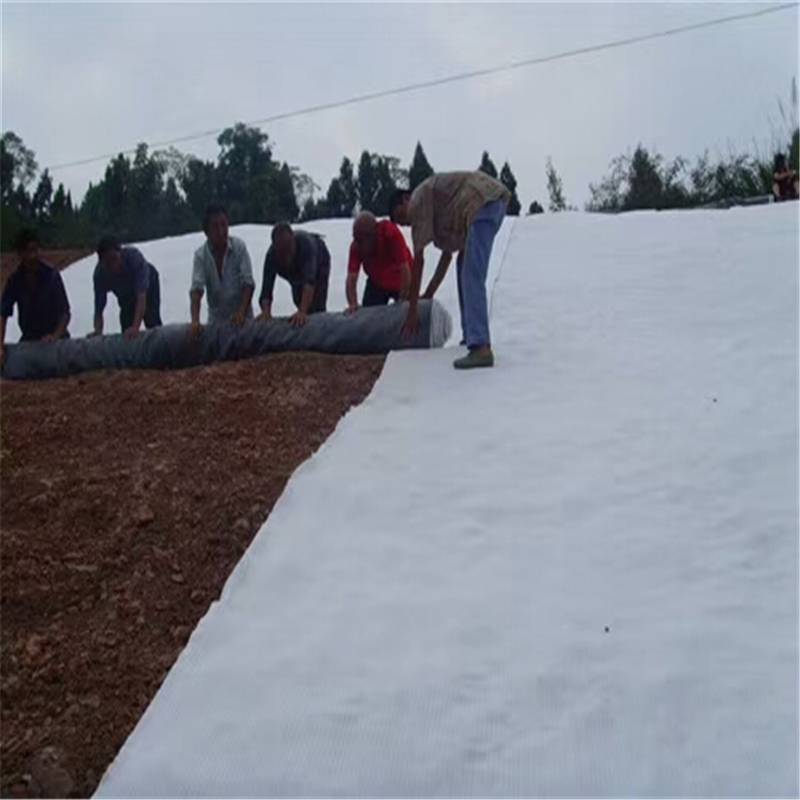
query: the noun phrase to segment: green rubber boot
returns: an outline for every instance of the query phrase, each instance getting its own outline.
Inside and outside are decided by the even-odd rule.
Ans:
[[[485,351],[477,350],[472,350],[465,356],[455,360],[453,363],[454,368],[459,369],[468,369],[494,366],[494,357],[491,348]]]

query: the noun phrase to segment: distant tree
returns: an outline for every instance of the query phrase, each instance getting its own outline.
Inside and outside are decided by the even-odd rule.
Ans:
[[[181,185],[188,204],[198,224],[202,219],[205,208],[211,201],[219,201],[223,199],[218,185],[216,168],[213,162],[205,161],[191,157],[187,163],[185,172],[181,181]]]
[[[275,190],[277,213],[274,220],[265,220],[277,222],[281,220],[288,221],[294,221],[298,218],[299,210],[294,189],[294,184],[290,168],[288,164],[284,162],[281,167],[276,179]]]
[[[352,217],[358,200],[358,190],[355,180],[352,161],[345,157],[341,163],[339,175],[331,181],[325,200],[324,209],[328,216],[335,218],[347,218]],[[317,210],[322,212],[322,207]]]
[[[51,207],[51,213],[54,215],[66,212],[68,208],[67,195],[64,188],[63,183],[59,183],[52,200]],[[71,211],[71,202],[69,210]]]
[[[299,219],[300,223],[318,219],[330,218],[333,216],[330,212],[324,198],[315,201],[313,198],[308,198],[303,207]]]
[[[53,186],[49,171],[45,169],[33,194],[31,201],[31,210],[35,220],[39,223],[46,222],[50,215],[53,196]]]
[[[338,178],[341,195],[341,199],[340,210],[347,216],[352,216],[358,202],[358,189],[356,182],[353,163],[345,156],[342,161]]]
[[[563,186],[562,181],[555,168],[549,156],[546,163],[546,172],[549,197],[549,210],[552,212],[560,212],[567,209],[567,205],[563,193]]]
[[[488,151],[484,151],[482,157],[479,169],[491,177],[497,179],[498,173],[494,164],[489,155]]]
[[[137,146],[129,176],[125,217],[127,222],[126,228],[127,236],[137,239],[162,235],[166,232],[163,227],[163,213],[161,206],[164,199],[164,178],[165,166],[161,160],[150,155],[146,143],[141,143]]]
[[[511,198],[508,205],[507,214],[511,216],[518,216],[520,213],[521,205],[516,192],[517,182],[507,161],[505,162],[500,173],[500,181],[511,193]]]
[[[300,171],[299,167],[290,167],[294,187],[295,197],[298,205],[302,210],[310,198],[313,202],[314,193],[320,188],[309,175]]]
[[[407,173],[402,169],[398,158],[391,156],[384,156],[364,151],[359,162],[358,177],[358,191],[359,205],[361,209],[370,211],[377,215],[384,215],[388,213],[389,202],[391,195],[400,183],[405,183],[408,177]]]
[[[661,208],[661,199],[663,187],[663,183],[660,173],[661,159],[657,154],[651,155],[643,146],[638,145],[635,150],[629,167],[628,184],[628,192],[623,206],[624,210]]]
[[[399,166],[399,159],[389,156],[375,156],[376,192],[374,197],[372,210],[375,214],[383,216],[388,214],[391,197],[398,185],[398,177],[403,183],[407,183],[403,172]]]
[[[544,209],[537,201],[533,201],[530,205],[528,211],[528,215],[540,214],[544,213]]]
[[[434,171],[428,160],[420,142],[417,142],[412,161],[408,174],[409,178],[409,188],[412,190],[426,179],[432,175]]]
[[[611,161],[609,174],[597,185],[590,184],[591,201],[586,205],[589,211],[624,211],[638,209],[682,208],[691,205],[701,205],[718,197],[727,169],[722,163],[715,165],[710,164],[707,154],[698,159],[696,166],[688,174],[692,188],[686,186],[686,162],[680,157],[668,163],[658,152],[651,153],[641,145],[637,145],[633,155],[621,155]],[[731,187],[723,188],[723,194],[729,193]],[[741,178],[741,172],[738,166],[735,171]]]
[[[231,222],[273,222],[279,219],[293,220],[297,218],[298,212],[292,169],[286,164],[281,164],[272,158],[272,151],[267,134],[257,128],[237,122],[233,127],[223,130],[218,139],[220,150],[215,175],[219,199],[226,204]]]
[[[372,156],[368,151],[364,150],[361,155],[359,162],[357,183],[358,191],[358,199],[359,205],[362,210],[373,210],[375,196],[377,192],[377,178]]]
[[[2,200],[5,204],[18,186],[25,190],[35,177],[38,167],[33,151],[26,147],[21,138],[11,131],[6,131],[0,140],[0,189],[2,193]]]

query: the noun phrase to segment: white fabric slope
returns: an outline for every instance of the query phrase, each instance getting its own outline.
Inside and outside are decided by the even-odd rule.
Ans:
[[[459,374],[449,365],[457,350],[392,353],[372,395],[341,422],[333,436],[296,474],[105,777],[99,796],[785,796],[798,794],[797,209],[772,206],[723,212],[644,213],[611,218],[568,213],[520,220],[515,224],[492,302],[497,368]],[[500,242],[492,269],[497,274],[504,250]]]

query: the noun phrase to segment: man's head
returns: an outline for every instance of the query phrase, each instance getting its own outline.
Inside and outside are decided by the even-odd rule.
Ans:
[[[224,206],[217,204],[212,204],[207,206],[203,219],[203,229],[212,248],[218,251],[224,251],[228,243],[228,229],[229,225],[227,212]]]
[[[290,225],[286,222],[280,222],[273,227],[271,234],[271,239],[274,250],[275,257],[279,265],[286,268],[293,262],[296,250],[296,243],[294,234]]]
[[[39,260],[39,238],[37,232],[31,228],[24,228],[18,234],[16,240],[16,248],[22,267],[33,267],[37,265]]]
[[[774,172],[782,172],[786,171],[787,167],[787,163],[785,155],[781,153],[775,154],[774,163]]]
[[[121,246],[119,241],[116,237],[109,235],[104,235],[97,244],[97,253],[99,262],[102,268],[114,273],[119,273],[122,269],[122,259]]]
[[[375,217],[371,212],[363,211],[355,219],[353,225],[353,239],[358,247],[362,257],[370,257],[374,252],[376,247],[377,235],[377,221]]]
[[[406,189],[396,189],[392,195],[390,202],[389,213],[391,220],[397,224],[404,225],[408,225],[410,222],[408,210],[409,203],[411,196],[411,191]]]

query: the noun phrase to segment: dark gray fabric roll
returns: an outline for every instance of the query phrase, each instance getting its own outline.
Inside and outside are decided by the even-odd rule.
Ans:
[[[273,352],[304,350],[340,354],[378,354],[400,349],[442,347],[450,336],[452,325],[451,317],[441,304],[434,300],[419,302],[419,329],[415,337],[405,340],[400,332],[407,312],[407,303],[398,303],[382,307],[363,308],[351,316],[340,313],[322,313],[310,315],[305,326],[294,329],[286,319],[274,319],[269,322],[248,321],[240,329],[230,324],[205,326],[198,340],[190,340],[188,324],[170,325],[142,332],[134,340],[125,340],[121,334],[99,337],[61,340],[53,343],[28,342],[7,345],[3,377],[9,379],[37,379],[59,377],[100,369],[177,369],[224,361],[243,359]]]

